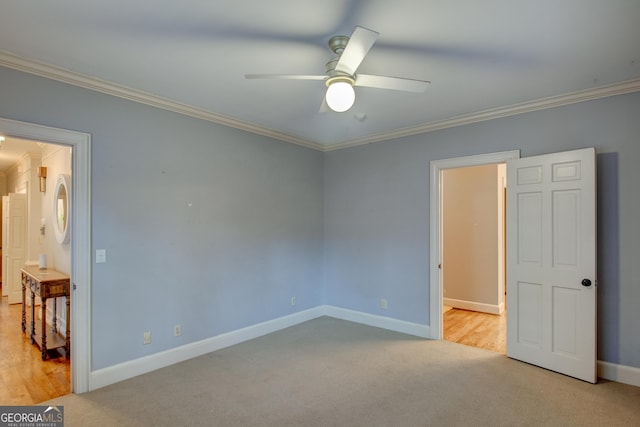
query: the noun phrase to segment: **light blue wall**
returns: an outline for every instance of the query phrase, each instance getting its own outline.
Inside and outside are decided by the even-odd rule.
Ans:
[[[429,324],[429,165],[432,160],[518,149],[523,157],[594,146],[598,152],[598,256],[599,283],[598,296],[598,359],[640,368],[640,309],[640,228],[638,221],[640,214],[640,93],[636,93],[541,111],[394,140],[330,152],[325,154],[325,267],[327,304],[422,324]],[[379,309],[380,297],[388,300],[388,310]]]
[[[94,264],[92,279],[92,349],[94,370],[317,306],[322,304],[323,211],[323,155],[319,152],[11,70],[0,68],[0,117],[90,133],[92,137],[93,247],[107,250],[107,264]],[[145,330],[153,331],[153,344],[142,346],[142,337]],[[182,336],[173,337],[173,324],[182,324]],[[291,307],[291,296],[297,297],[297,306]]]
[[[326,154],[0,67],[0,117],[90,133],[92,137],[93,247],[107,249],[107,264],[94,264],[92,313],[94,370],[327,303],[336,306],[428,325],[429,311],[429,161],[519,148],[524,156],[595,146],[598,150],[599,232],[599,359],[640,368],[640,310],[640,228],[636,224],[640,214],[640,119],[640,94],[625,95],[332,152]],[[153,331],[153,345],[142,346],[142,331]],[[184,332],[179,339],[172,336],[173,324],[181,323]],[[390,304],[385,312],[379,309],[379,298],[386,298]],[[290,297],[296,295],[298,306],[290,307]]]

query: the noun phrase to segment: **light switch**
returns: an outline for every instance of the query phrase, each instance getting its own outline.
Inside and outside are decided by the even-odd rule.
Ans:
[[[106,250],[104,249],[97,249],[96,252],[95,262],[98,263],[106,263]]]

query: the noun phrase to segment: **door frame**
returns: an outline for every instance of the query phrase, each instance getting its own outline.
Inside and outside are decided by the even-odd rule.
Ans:
[[[446,169],[501,163],[506,163],[508,159],[520,158],[520,150],[507,151],[430,161],[430,304],[429,302],[430,324],[429,330],[431,339],[442,340],[443,336],[442,308],[443,290],[442,276],[440,266],[442,262],[442,233],[441,224],[442,202],[442,191],[441,172]]]
[[[71,370],[71,392],[76,393],[90,392],[91,330],[91,167],[91,134],[0,118],[0,133],[9,136],[68,146],[72,148],[72,169],[71,180],[72,189],[70,226],[72,235],[71,244],[71,279],[72,283],[71,320],[72,341],[70,366]]]

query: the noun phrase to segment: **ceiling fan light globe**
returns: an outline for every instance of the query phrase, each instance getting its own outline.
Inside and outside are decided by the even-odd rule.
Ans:
[[[325,95],[327,104],[334,112],[344,112],[350,109],[353,105],[355,101],[355,92],[353,86],[347,82],[340,81],[330,84]]]

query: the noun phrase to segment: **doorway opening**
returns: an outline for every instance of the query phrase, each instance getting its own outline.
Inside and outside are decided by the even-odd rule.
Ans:
[[[0,163],[0,192],[2,196],[2,299],[0,303],[0,334],[6,350],[0,356],[0,363],[5,386],[0,392],[3,401],[22,405],[35,404],[69,393],[71,389],[70,360],[69,347],[66,341],[70,319],[65,308],[70,297],[68,284],[62,287],[58,285],[46,300],[41,300],[39,291],[32,299],[30,289],[23,290],[22,268],[32,269],[45,278],[55,275],[69,276],[71,269],[71,247],[69,243],[57,241],[56,235],[57,216],[54,207],[59,205],[64,208],[58,212],[60,217],[66,219],[68,207],[66,193],[64,200],[56,200],[56,178],[71,176],[72,147],[46,143],[3,135]],[[46,345],[40,328],[40,322],[46,322]],[[9,371],[18,372],[20,375],[10,375]]]
[[[91,279],[91,193],[91,136],[85,133],[50,127],[7,119],[0,118],[0,135],[16,138],[66,146],[71,148],[71,192],[70,209],[68,223],[72,237],[71,242],[71,310],[70,317],[72,342],[70,359],[71,392],[80,393],[90,391],[90,369],[91,353],[90,349],[91,335]]]
[[[430,330],[432,339],[443,339],[442,307],[443,295],[441,266],[443,249],[441,228],[442,206],[442,170],[482,164],[508,162],[507,234],[508,284],[510,305],[507,321],[507,349],[509,357],[590,382],[596,382],[596,289],[591,278],[596,278],[596,221],[595,148],[586,148],[577,150],[533,156],[521,159],[517,151],[431,162],[430,250]]]
[[[445,339],[445,319],[448,323],[448,337],[459,342],[465,341],[463,336],[468,335],[465,344],[472,345],[487,341],[500,341],[500,334],[504,334],[505,350],[506,346],[506,326],[505,303],[504,224],[504,217],[498,222],[498,210],[504,215],[504,190],[499,188],[505,184],[499,182],[498,166],[513,158],[519,158],[519,150],[441,160],[431,161],[430,251],[431,255],[430,280],[430,330],[432,339]],[[493,230],[490,245],[483,236],[490,230],[468,215],[466,229],[459,224],[453,224],[455,232],[449,231],[454,244],[446,244],[444,222],[446,203],[455,202],[448,209],[461,214],[469,214],[476,205],[484,199],[478,189],[467,189],[469,194],[458,194],[458,200],[444,200],[448,171],[474,172],[479,170],[496,176],[491,192],[495,202]],[[458,186],[468,187],[471,181],[466,180],[463,175],[452,175],[448,177],[449,185],[458,181]],[[474,277],[487,269],[487,258],[489,253],[495,261],[488,268],[493,276],[488,280]],[[456,260],[460,250],[482,253],[472,261],[461,259]],[[468,289],[469,276],[477,282],[491,282],[488,287]],[[449,263],[450,281],[445,293],[444,281],[446,268],[445,263]],[[499,338],[487,338],[489,328]],[[457,328],[457,336],[449,333]]]
[[[506,354],[505,247],[505,212],[506,164],[500,163],[446,169],[441,172],[442,213],[441,218],[442,251],[443,323],[443,339],[454,342]]]

